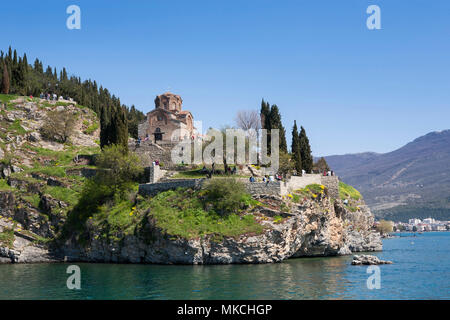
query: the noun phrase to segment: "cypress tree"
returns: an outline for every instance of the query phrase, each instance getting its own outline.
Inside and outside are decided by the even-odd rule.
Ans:
[[[313,159],[310,144],[305,130],[302,126],[301,129],[299,136],[300,152],[301,153],[302,165],[303,169],[308,173],[310,173],[313,167]]]
[[[301,156],[299,139],[299,135],[295,119],[294,122],[294,126],[292,132],[292,143],[291,147],[292,157],[294,163],[294,167],[297,172],[298,176],[302,171],[302,160]]]
[[[272,105],[270,112],[269,118],[270,122],[270,129],[279,129],[279,146],[280,152],[284,152],[287,153],[287,148],[286,135],[285,130],[282,124],[281,117],[279,110],[277,106],[278,105]]]
[[[262,99],[261,105],[261,109],[260,113],[261,117],[261,125],[263,129],[267,129],[270,130],[270,107],[269,103],[264,101],[264,99]]]
[[[4,61],[3,62],[3,72],[2,79],[1,92],[4,94],[9,94],[10,84],[9,75],[7,67]]]

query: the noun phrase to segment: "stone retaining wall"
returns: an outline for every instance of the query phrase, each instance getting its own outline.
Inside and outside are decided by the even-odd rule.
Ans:
[[[323,184],[328,190],[328,195],[332,198],[338,199],[339,197],[339,180],[337,176],[321,176],[321,184]]]
[[[203,184],[205,179],[175,179],[171,181],[154,183],[144,184],[139,185],[139,194],[145,196],[152,196],[164,191],[173,190],[179,188],[192,188],[197,189],[201,188],[202,184]]]
[[[314,175],[312,174],[302,177],[293,176],[288,182],[278,181],[272,181],[268,183],[264,182],[250,182],[247,180],[244,181],[248,192],[253,195],[267,194],[274,195],[286,195],[298,189],[303,188],[310,184],[323,184],[328,190],[329,197],[335,198],[339,198],[339,181],[337,176],[321,176],[320,174]],[[174,180],[176,179],[170,181],[145,184],[141,184],[139,187],[139,194],[144,195],[154,195],[160,192],[181,188],[200,188],[207,179],[184,179]]]

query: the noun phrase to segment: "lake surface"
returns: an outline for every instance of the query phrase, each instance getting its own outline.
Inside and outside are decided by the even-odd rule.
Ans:
[[[81,290],[69,290],[66,285],[68,264],[0,265],[0,299],[450,299],[450,232],[432,232],[418,235],[414,237],[403,234],[398,238],[384,240],[384,252],[374,253],[382,259],[394,261],[393,265],[380,265],[381,277],[381,288],[369,290],[366,284],[367,279],[371,274],[366,273],[367,266],[350,266],[351,256],[337,257],[292,259],[282,263],[261,265],[179,266],[92,264],[77,264],[81,269]]]

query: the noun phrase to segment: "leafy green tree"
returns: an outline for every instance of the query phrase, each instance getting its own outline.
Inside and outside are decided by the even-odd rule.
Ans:
[[[294,126],[292,132],[292,142],[291,149],[292,159],[294,163],[294,167],[298,175],[302,172],[302,160],[301,156],[300,147],[299,135],[297,125],[295,119],[294,122]]]
[[[309,141],[305,129],[301,125],[301,130],[299,135],[300,153],[301,153],[302,165],[303,169],[308,173],[311,173],[311,171],[313,167],[313,158]]]

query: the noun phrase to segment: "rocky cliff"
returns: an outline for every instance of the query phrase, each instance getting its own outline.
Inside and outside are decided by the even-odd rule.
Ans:
[[[352,212],[339,200],[333,200],[327,197],[317,200],[309,200],[301,204],[291,205],[289,210],[272,209],[280,206],[285,200],[278,196],[257,196],[263,205],[255,209],[252,213],[264,227],[264,232],[260,234],[244,234],[237,237],[227,237],[220,239],[212,235],[194,239],[186,239],[168,234],[160,229],[150,213],[145,218],[145,223],[132,234],[117,240],[98,239],[94,234],[94,229],[81,246],[79,241],[72,238],[63,243],[49,247],[36,246],[31,243],[24,243],[19,233],[15,238],[11,249],[4,248],[0,253],[4,262],[7,257],[13,262],[81,261],[90,262],[148,263],[171,264],[217,264],[240,263],[267,263],[278,262],[291,258],[310,256],[328,256],[343,255],[363,251],[378,251],[383,248],[379,234],[372,230],[373,217],[367,207],[363,205],[357,212]]]
[[[321,185],[314,194],[309,190],[300,190],[295,194],[283,197],[274,195],[260,195],[253,198],[257,204],[243,211],[237,219],[250,215],[259,232],[243,232],[234,236],[226,236],[209,232],[199,236],[185,237],[164,230],[149,207],[135,212],[132,220],[127,210],[117,217],[119,222],[131,219],[126,231],[121,230],[113,236],[101,234],[99,225],[88,221],[84,225],[85,230],[80,233],[73,232],[61,237],[62,231],[68,223],[68,216],[78,201],[84,180],[83,171],[96,170],[90,166],[92,155],[100,151],[96,142],[98,138],[97,117],[91,111],[76,105],[60,105],[37,99],[22,98],[0,105],[0,263],[21,263],[63,261],[180,264],[270,263],[298,257],[344,255],[353,252],[382,250],[382,245],[379,234],[372,231],[373,215],[361,199],[350,199],[346,203],[332,195],[328,195],[326,187]],[[70,143],[61,143],[42,138],[39,133],[50,112],[59,109],[69,111],[76,120],[74,132],[71,136]]]

